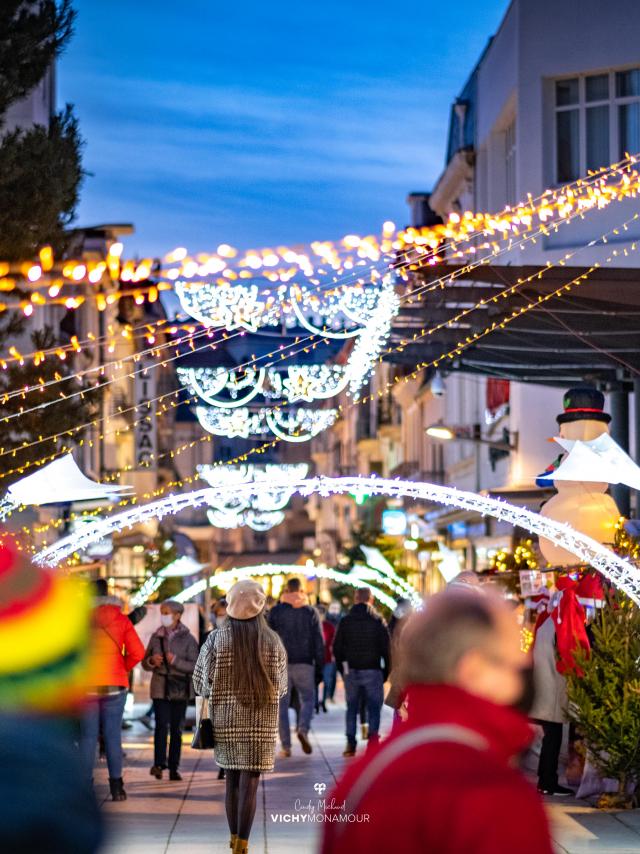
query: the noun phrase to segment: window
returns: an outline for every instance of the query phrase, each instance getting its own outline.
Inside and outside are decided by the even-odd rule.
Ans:
[[[614,160],[623,159],[626,153],[637,153],[640,149],[640,68],[629,70],[603,73],[563,79],[555,81],[555,176],[557,184],[573,181],[588,171],[606,166]]]

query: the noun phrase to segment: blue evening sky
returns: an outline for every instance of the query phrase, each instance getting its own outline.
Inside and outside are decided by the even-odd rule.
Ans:
[[[75,38],[59,64],[59,102],[74,102],[86,142],[85,167],[91,173],[84,185],[78,225],[133,221],[137,234],[127,242],[127,253],[159,255],[181,244],[193,251],[213,250],[222,242],[247,248],[339,238],[347,233],[376,233],[385,219],[407,224],[406,193],[430,188],[442,169],[449,108],[507,7],[507,0],[401,3],[372,0],[278,0],[274,2],[203,0],[75,0],[79,13]]]

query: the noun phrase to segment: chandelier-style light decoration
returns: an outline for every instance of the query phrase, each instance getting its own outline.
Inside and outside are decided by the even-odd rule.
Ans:
[[[196,415],[202,427],[211,434],[231,437],[249,438],[266,436],[270,432],[287,442],[306,442],[333,424],[337,418],[337,409],[321,409],[315,410],[299,407],[294,409],[280,410],[263,409],[253,412],[246,407],[229,410],[213,407],[196,406]]]
[[[209,328],[242,329],[254,333],[261,327],[286,325],[287,329],[302,326],[314,334],[338,340],[357,336],[361,331],[358,327],[365,324],[377,302],[378,287],[355,285],[325,290],[319,293],[305,287],[280,285],[272,289],[252,284],[212,283],[208,281],[188,281],[180,280],[175,282],[175,291],[185,312]]]
[[[260,393],[266,400],[291,403],[328,399],[336,395],[346,387],[350,379],[348,367],[341,365],[313,364],[254,369],[250,367],[246,369],[215,367],[177,368],[178,379],[191,393],[197,395],[210,405],[229,409],[246,405]]]
[[[613,551],[565,523],[557,522],[526,509],[501,500],[436,484],[370,476],[337,478],[317,477],[279,485],[292,486],[304,498],[316,493],[324,498],[336,494],[364,492],[368,494],[435,502],[491,516],[545,538],[575,555],[577,563],[588,563],[640,605],[640,570],[629,561],[617,555]],[[118,513],[85,526],[75,534],[64,537],[39,552],[34,559],[38,564],[54,566],[74,553],[118,530],[155,518],[177,513],[184,509],[209,504],[221,494],[242,496],[255,490],[255,484],[248,483],[200,490],[172,495],[156,501]]]
[[[285,519],[284,511],[295,490],[295,486],[285,485],[287,480],[293,484],[307,476],[309,466],[305,463],[292,464],[266,463],[223,466],[201,465],[197,467],[198,474],[214,488],[222,486],[227,487],[239,484],[255,483],[255,491],[241,495],[218,492],[207,513],[208,521],[215,527],[234,529],[246,525],[254,530],[262,532],[281,524]]]

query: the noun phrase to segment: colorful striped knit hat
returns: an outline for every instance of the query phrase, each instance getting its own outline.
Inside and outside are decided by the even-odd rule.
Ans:
[[[86,673],[89,644],[91,597],[86,585],[73,578],[41,569],[26,559],[11,542],[6,540],[0,544],[0,699],[0,710],[62,711],[77,706],[86,693]]]

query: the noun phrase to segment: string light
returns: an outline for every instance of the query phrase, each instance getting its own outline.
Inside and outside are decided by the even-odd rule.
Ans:
[[[640,571],[634,565],[591,538],[563,523],[544,517],[525,508],[497,499],[431,483],[386,479],[372,476],[338,478],[320,477],[299,480],[294,489],[304,498],[316,493],[325,499],[332,495],[365,491],[367,494],[434,502],[494,517],[549,540],[578,557],[580,561],[590,565],[623,591],[640,605]],[[78,532],[60,539],[37,554],[35,560],[40,565],[54,566],[74,553],[114,532],[151,519],[177,513],[186,508],[207,505],[218,496],[242,496],[256,489],[253,483],[202,489],[175,495],[87,524]],[[288,482],[279,484],[289,488],[293,485]]]
[[[587,269],[584,273],[546,295],[540,295],[534,300],[514,311],[507,317],[494,321],[483,329],[468,336],[447,353],[442,354],[432,360],[418,363],[411,374],[395,377],[374,394],[363,397],[349,404],[339,404],[337,410],[341,416],[347,407],[356,403],[366,403],[376,396],[380,397],[400,382],[408,382],[411,378],[415,379],[420,371],[428,367],[437,367],[442,362],[461,354],[465,349],[499,328],[503,328],[511,322],[552,299],[563,295],[586,281],[593,272],[601,267],[601,263],[596,263]],[[477,305],[485,305],[495,303],[551,269],[551,262],[547,267],[493,296],[480,301]],[[424,329],[412,336],[411,341],[415,341],[430,335],[442,328],[448,328],[473,311],[475,307],[462,310],[452,318],[428,329]],[[590,241],[589,247],[601,241],[607,243],[607,237],[627,230],[630,223],[638,219],[637,213],[621,225],[611,230],[594,241]],[[403,341],[400,345],[386,349],[386,355],[402,351],[409,341]],[[614,249],[603,263],[610,263],[618,257],[623,250]],[[16,470],[21,474],[31,465],[42,463],[35,461]],[[324,429],[336,420],[335,415],[327,416],[327,424]],[[36,440],[32,445],[60,437],[56,436]],[[637,251],[637,242],[632,242],[629,251]],[[92,426],[102,419],[96,419],[83,427]],[[586,247],[582,247],[570,254],[574,255]],[[71,435],[73,431],[67,431],[64,435]],[[49,460],[53,458],[49,455],[43,459]],[[280,431],[273,431],[281,438]],[[126,432],[127,427],[118,432]],[[76,432],[84,428],[77,427]],[[0,456],[4,455],[0,448]],[[62,452],[70,450],[66,448]],[[10,451],[3,453],[15,453]],[[8,473],[0,477],[6,477]]]

